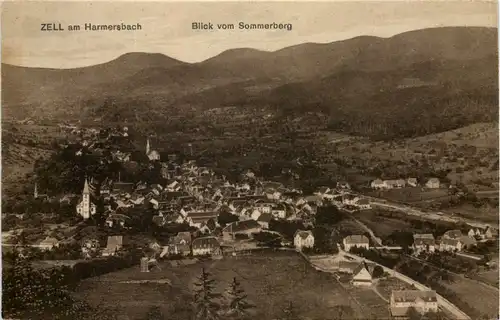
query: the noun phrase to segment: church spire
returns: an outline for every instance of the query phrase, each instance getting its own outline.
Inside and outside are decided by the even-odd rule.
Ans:
[[[83,194],[90,194],[88,182],[87,177],[85,178],[85,182],[83,190]]]
[[[34,198],[37,199],[38,197],[38,191],[37,184],[35,181],[34,192]]]
[[[150,144],[149,137],[147,138],[146,149],[146,155],[149,154],[150,150]]]

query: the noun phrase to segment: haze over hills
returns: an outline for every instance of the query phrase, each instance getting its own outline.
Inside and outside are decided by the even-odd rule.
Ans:
[[[447,130],[479,121],[496,121],[498,94],[497,29],[477,27],[447,27],[411,31],[387,38],[365,36],[324,44],[307,43],[269,52],[252,49],[232,49],[199,63],[188,64],[160,54],[130,53],[104,64],[75,69],[52,69],[30,68],[2,65],[2,72],[4,117],[18,119],[37,117],[60,119],[101,117],[141,122],[167,114],[227,106],[270,108],[285,113],[311,111],[329,114],[333,130],[347,131],[358,134],[379,135],[388,130],[405,135],[425,134],[438,130]],[[430,123],[440,115],[447,115],[438,127]],[[410,114],[420,117],[420,123],[407,120]]]

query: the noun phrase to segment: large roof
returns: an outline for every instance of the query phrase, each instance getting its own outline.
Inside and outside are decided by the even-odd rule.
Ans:
[[[223,229],[224,232],[242,232],[248,230],[259,228],[261,228],[260,224],[256,221],[252,219],[248,219],[250,220],[238,221],[234,222],[230,224]]]
[[[392,290],[392,299],[396,302],[414,302],[419,299],[425,302],[437,302],[437,295],[435,291],[431,290],[422,291],[420,290]]]
[[[192,245],[193,249],[199,248],[203,248],[203,247],[207,248],[214,247],[219,247],[220,245],[218,241],[215,237],[201,237],[203,238],[198,238],[193,240]]]
[[[369,240],[366,236],[362,235],[351,235],[349,236],[348,236],[344,239],[347,244],[354,244],[369,243]]]

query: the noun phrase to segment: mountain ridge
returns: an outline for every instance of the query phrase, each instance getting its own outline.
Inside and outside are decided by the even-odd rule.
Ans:
[[[446,107],[438,99],[453,96],[453,100],[471,95],[489,103],[498,92],[498,75],[492,65],[498,65],[498,28],[474,27],[444,27],[410,31],[387,38],[364,36],[327,43],[306,43],[271,51],[265,51],[248,48],[231,49],[198,63],[186,63],[162,54],[128,53],[106,63],[77,69],[34,69],[19,67],[2,67],[4,115],[11,118],[49,118],[56,119],[76,117],[83,120],[94,116],[97,111],[105,120],[107,114],[115,116],[118,109],[125,114],[132,112],[134,120],[175,112],[185,112],[229,105],[248,106],[292,111],[287,104],[301,110],[318,108],[332,114],[343,103],[348,105],[341,107],[352,112],[372,102],[376,89],[386,92],[378,96],[381,100],[399,104],[389,95],[405,100],[400,91],[393,88],[412,78],[427,84],[426,88],[412,89],[407,92],[419,92],[411,97],[418,100],[418,94],[423,94],[427,100],[435,100],[437,109]],[[394,112],[385,107],[376,112]],[[337,97],[329,91],[340,93]]]

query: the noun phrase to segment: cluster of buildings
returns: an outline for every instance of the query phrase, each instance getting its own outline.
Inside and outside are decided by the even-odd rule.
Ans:
[[[417,178],[409,178],[407,179],[386,180],[378,179],[375,180],[370,183],[370,187],[377,190],[390,189],[394,189],[408,187],[418,187],[419,185]],[[439,189],[441,186],[439,178],[430,178],[424,183],[423,187],[430,189]]]
[[[322,187],[317,190],[314,194],[320,198],[326,204],[331,204],[336,206],[346,211],[352,212],[359,210],[371,209],[370,201],[367,199],[355,194],[351,192],[350,186],[346,183],[338,183],[336,188]]]
[[[491,228],[482,229],[476,228],[471,228],[468,232],[464,233],[460,230],[450,230],[445,232],[440,239],[435,239],[433,234],[413,234],[414,242],[412,248],[415,255],[425,252],[432,253],[438,251],[443,251],[456,252],[476,245],[478,241],[493,239],[493,234]]]

